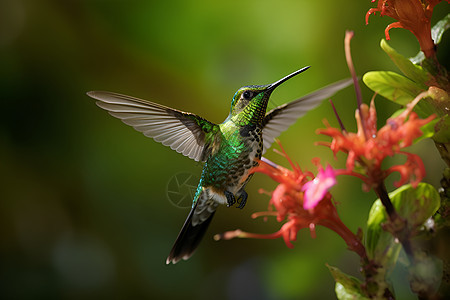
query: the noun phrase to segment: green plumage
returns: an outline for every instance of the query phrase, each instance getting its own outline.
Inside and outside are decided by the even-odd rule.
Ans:
[[[237,202],[239,208],[244,208],[247,198],[247,194],[244,189],[251,176],[250,169],[257,165],[262,155],[272,144],[274,139],[308,111],[320,104],[322,100],[333,95],[337,91],[349,85],[351,80],[341,81],[289,103],[278,107],[266,114],[269,98],[273,90],[282,83],[309,68],[308,66],[287,76],[272,84],[256,86],[246,86],[239,89],[232,98],[230,114],[222,124],[215,124],[194,114],[184,112],[145,100],[108,92],[88,92],[89,96],[98,100],[97,105],[106,110],[112,115],[157,141],[190,158],[204,163],[200,181],[193,202],[192,208],[166,261],[175,263],[182,259],[188,259],[193,253],[204,235],[219,204],[231,206]]]

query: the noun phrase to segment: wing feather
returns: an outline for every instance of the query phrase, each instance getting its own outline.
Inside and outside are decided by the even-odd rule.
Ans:
[[[113,116],[121,120],[126,124],[131,126],[138,131],[160,143],[188,157],[197,161],[204,161],[203,153],[209,145],[206,136],[212,128],[216,125],[196,115],[177,110],[152,102],[124,95],[109,92],[99,91],[88,92],[89,96],[97,100],[96,104],[107,111]]]
[[[348,86],[353,82],[352,79],[345,79],[332,84],[309,94],[301,98],[280,106],[272,110],[266,114],[264,122],[263,135],[263,153],[271,146],[274,140],[278,136],[295,122],[299,118],[312,109],[318,106],[324,99],[332,96],[340,90]]]

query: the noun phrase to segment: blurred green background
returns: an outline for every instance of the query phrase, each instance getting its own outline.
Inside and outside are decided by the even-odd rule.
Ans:
[[[0,4],[0,95],[2,116],[0,126],[0,298],[5,299],[212,299],[291,299],[334,298],[334,282],[326,267],[326,262],[358,277],[358,259],[334,232],[318,227],[316,240],[305,230],[301,232],[293,250],[287,248],[282,240],[238,240],[214,242],[213,234],[239,228],[252,232],[270,233],[282,226],[274,220],[250,219],[251,213],[267,209],[268,196],[258,194],[258,188],[273,189],[276,185],[267,177],[257,173],[248,186],[249,200],[244,210],[220,208],[201,246],[189,261],[167,266],[165,260],[189,210],[172,204],[166,194],[170,180],[181,171],[199,178],[201,165],[145,137],[99,109],[85,93],[91,90],[107,90],[127,94],[198,114],[216,123],[226,119],[233,93],[242,85],[270,83],[308,64],[312,69],[286,83],[272,95],[270,108],[292,100],[332,82],[349,76],[344,57],[343,39],[346,28],[356,31],[351,47],[358,74],[371,70],[398,70],[378,46],[386,25],[394,20],[387,18],[371,17],[369,25],[365,27],[364,17],[367,10],[375,5],[368,1],[255,1],[222,1],[2,0]],[[313,145],[315,141],[329,139],[315,134],[325,117],[332,125],[338,126],[329,104],[325,102],[280,136],[287,153],[304,168],[315,171],[310,159],[317,157],[338,167],[343,167],[343,155],[335,160],[327,148]],[[364,229],[368,211],[376,195],[362,192],[360,182],[352,178],[339,178],[339,184],[333,191],[341,217],[351,230]],[[428,174],[426,181],[437,186],[443,165],[432,143],[423,141],[411,150],[423,155]],[[353,89],[348,88],[332,98],[348,130],[356,128],[353,116],[356,105]],[[407,56],[414,56],[419,48],[414,36],[405,30],[393,29],[391,45]],[[379,126],[397,107],[378,96]],[[411,297],[400,269],[396,289],[406,297]],[[449,6],[442,2],[436,9],[434,22],[449,12]],[[448,66],[449,43],[440,47],[440,60]],[[287,166],[286,160],[269,150],[267,158]],[[373,93],[363,86],[364,98],[369,101]],[[393,189],[393,175],[387,187]]]

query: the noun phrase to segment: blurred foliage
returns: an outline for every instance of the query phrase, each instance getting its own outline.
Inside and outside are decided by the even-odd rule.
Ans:
[[[276,90],[270,108],[292,100],[332,82],[349,76],[344,57],[343,37],[346,29],[355,30],[352,52],[357,72],[395,68],[379,47],[388,18],[375,18],[365,27],[364,15],[371,6],[371,1],[229,1],[45,0],[1,0],[0,7],[0,97],[3,114],[0,123],[0,298],[7,299],[92,299],[119,298],[211,299],[251,299],[334,298],[334,282],[324,262],[350,273],[356,271],[349,267],[359,258],[346,252],[344,243],[328,229],[317,229],[317,239],[312,239],[307,232],[300,233],[294,250],[287,249],[281,240],[240,240],[213,242],[212,234],[238,228],[254,232],[266,232],[277,228],[276,220],[250,222],[250,214],[266,208],[269,198],[256,192],[261,187],[270,190],[275,184],[257,173],[248,186],[249,202],[244,210],[221,208],[197,253],[187,262],[166,266],[165,259],[189,210],[174,207],[168,200],[166,188],[171,178],[180,171],[200,175],[201,166],[132,130],[96,107],[85,94],[88,90],[109,90],[140,97],[201,115],[214,122],[225,120],[234,91],[243,85],[269,83],[303,66],[312,65],[311,69]],[[315,132],[325,118],[337,125],[331,108],[326,102],[298,122],[280,137],[289,155],[303,167],[315,170],[310,159],[319,156],[323,162],[334,160],[328,150],[313,144],[319,139]],[[375,195],[362,193],[359,181],[343,179],[334,193],[342,219],[354,231],[364,223]],[[423,154],[428,174],[426,181],[437,186],[443,166],[432,144],[422,141],[412,151]],[[354,129],[354,111],[356,104],[353,90],[349,88],[332,98],[348,130]],[[404,30],[392,30],[391,45],[405,56],[415,55],[419,47],[413,36]],[[397,106],[378,96],[376,103],[381,125]],[[448,67],[449,39],[444,37],[439,50],[441,63]],[[442,5],[433,16],[439,21],[449,10]],[[283,164],[283,158],[269,151],[268,158]],[[373,94],[364,87],[363,95],[367,102]]]

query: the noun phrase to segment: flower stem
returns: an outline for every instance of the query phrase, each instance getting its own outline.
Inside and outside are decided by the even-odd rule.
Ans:
[[[365,138],[367,139],[365,127],[365,125],[363,121],[364,117],[362,113],[360,108],[363,102],[362,101],[362,96],[360,87],[358,83],[358,80],[354,66],[351,55],[351,51],[350,42],[354,35],[354,32],[352,31],[347,30],[345,36],[344,45],[345,43],[345,53],[347,64],[353,80],[356,95],[358,107],[358,109],[362,123],[363,130]]]
[[[337,110],[332,100],[330,99],[329,101],[331,105],[338,122],[341,128],[341,130],[342,132],[346,132],[346,130],[342,121],[337,112]]]
[[[381,181],[374,189],[377,195],[385,208],[388,215],[391,220],[395,219],[397,216],[397,214],[393,205],[390,199],[385,186],[384,181]]]

